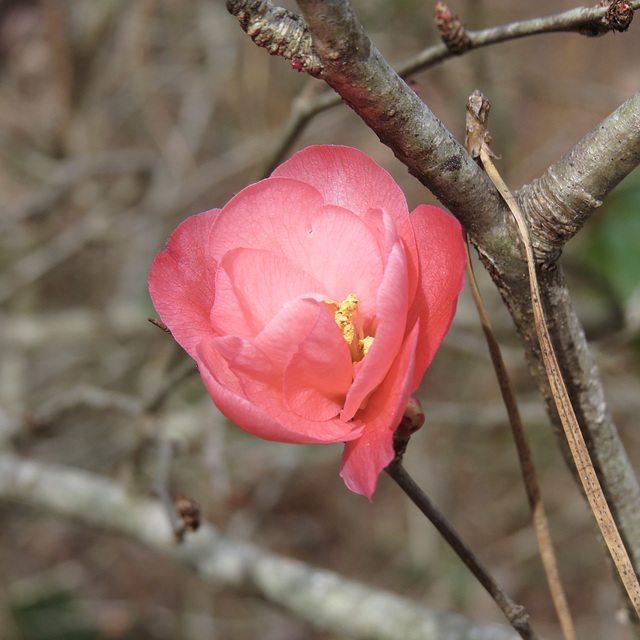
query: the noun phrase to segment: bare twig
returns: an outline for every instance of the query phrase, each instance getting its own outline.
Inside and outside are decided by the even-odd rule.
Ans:
[[[339,96],[330,91],[326,91],[323,84],[314,79],[310,79],[302,91],[293,101],[288,121],[264,164],[260,178],[268,177],[272,172],[282,161],[288,150],[302,132],[309,121],[322,110],[340,102]],[[318,97],[319,92],[324,94]]]
[[[164,510],[158,502],[133,496],[117,483],[89,472],[35,462],[7,454],[0,454],[0,498],[3,502],[14,501],[110,531],[127,535],[162,555],[189,567],[210,582],[256,595],[333,634],[363,640],[439,640],[443,638],[472,637],[476,640],[516,640],[516,634],[509,628],[470,620],[461,616],[432,610],[387,592],[371,588],[328,571],[264,551],[253,545],[234,540],[222,535],[208,523],[202,523],[198,531],[187,537],[182,545],[176,545]]]
[[[527,20],[476,31],[467,30],[466,34],[468,41],[462,53],[466,53],[475,49],[511,40],[545,33],[560,32],[574,32],[586,35],[599,35],[615,29],[605,20],[609,11],[609,6],[597,6],[595,7],[580,7],[555,15]],[[398,66],[398,73],[403,77],[408,77],[461,53],[452,50],[444,43],[439,43],[422,51],[414,57]],[[640,0],[629,3],[634,10],[640,8]]]
[[[436,528],[446,541],[493,599],[501,610],[511,625],[524,640],[535,640],[537,636],[531,627],[529,617],[523,606],[516,604],[497,583],[447,520],[417,484],[402,465],[402,452],[397,452],[395,460],[385,469],[392,478]]]
[[[581,7],[551,16],[522,21],[476,31],[464,30],[464,45],[458,48],[449,46],[443,42],[430,47],[395,67],[399,76],[406,79],[417,73],[468,51],[520,38],[552,32],[574,32],[589,35],[598,35],[614,29],[605,21],[610,7]],[[270,159],[262,173],[265,177],[280,163],[296,136],[300,134],[313,117],[326,110],[342,103],[341,96],[329,91],[311,100],[301,97],[302,104],[294,104],[284,131],[270,155]],[[253,23],[264,23],[270,30],[279,33],[278,42],[286,31],[286,26],[278,27],[278,22],[273,11],[276,7],[266,0],[233,0],[227,3],[230,12],[238,17],[242,15],[241,22],[247,20],[246,16],[250,13],[254,16]],[[278,49],[281,45],[270,45],[267,36],[269,31],[266,26],[261,32],[263,38],[255,43],[267,47],[271,54],[278,54],[290,59],[295,57],[282,54]],[[632,9],[640,9],[640,0],[629,3]],[[300,70],[311,71],[312,66]]]

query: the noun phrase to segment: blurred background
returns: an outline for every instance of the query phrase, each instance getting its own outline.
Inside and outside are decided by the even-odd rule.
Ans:
[[[372,504],[347,490],[338,476],[341,446],[293,446],[263,442],[226,423],[214,407],[187,356],[146,318],[155,315],[145,285],[151,263],[173,229],[189,215],[222,205],[235,193],[258,177],[288,118],[293,99],[311,82],[288,63],[256,47],[218,0],[151,0],[83,2],[56,0],[1,0],[0,7],[0,447],[35,460],[86,469],[121,482],[142,495],[151,495],[160,440],[172,437],[181,446],[172,468],[172,490],[199,500],[205,517],[230,535],[450,611],[502,623],[498,609],[389,478],[382,476]],[[12,640],[102,639],[338,640],[252,597],[205,585],[192,574],[129,540],[11,502],[0,505],[0,638]],[[527,606],[537,631],[549,639],[560,638],[537,551],[512,441],[472,302],[464,291],[454,324],[419,390],[428,422],[412,440],[406,465],[515,600]],[[464,108],[470,92],[479,87],[493,102],[490,126],[504,178],[515,189],[530,181],[640,87],[640,26],[633,23],[628,33],[589,39],[572,33],[537,36],[468,53],[415,76],[417,92],[460,141],[464,136]],[[577,304],[601,368],[608,398],[633,464],[640,469],[640,436],[637,428],[640,307],[640,177],[637,171],[622,184],[567,249],[564,258]],[[506,312],[481,268],[478,276],[516,385],[539,472],[565,585],[581,640],[629,638],[617,590],[590,514],[558,452]],[[371,38],[393,65],[438,42],[432,18],[434,3],[423,0],[358,0],[353,3]],[[411,208],[435,200],[345,106],[336,107],[315,117],[290,152],[310,144],[339,143],[358,147],[386,167],[404,188]],[[451,5],[471,30],[554,13],[575,7],[571,1],[455,0]]]

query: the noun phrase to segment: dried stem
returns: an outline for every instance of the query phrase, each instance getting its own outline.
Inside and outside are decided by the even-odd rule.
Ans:
[[[543,360],[556,406],[573,459],[583,488],[616,568],[639,618],[640,618],[640,584],[610,510],[590,456],[563,379],[548,329],[541,301],[541,295],[536,273],[535,259],[527,222],[514,197],[502,179],[493,163],[494,154],[488,148],[489,137],[486,131],[486,121],[490,104],[477,90],[473,97],[480,98],[484,108],[478,121],[481,128],[485,128],[482,142],[479,146],[478,154],[483,166],[510,209],[516,221],[525,250],[534,320]]]
[[[484,306],[476,281],[467,242],[468,261],[467,266],[468,281],[486,340],[500,390],[507,413],[518,455],[522,475],[532,515],[532,519],[551,595],[565,640],[575,640],[576,636],[565,593],[561,582],[545,509],[542,499],[532,454],[525,431],[513,388],[500,348]]]

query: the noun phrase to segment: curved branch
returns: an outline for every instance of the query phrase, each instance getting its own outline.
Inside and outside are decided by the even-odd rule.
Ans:
[[[227,0],[227,9],[238,19],[242,28],[253,40],[257,45],[265,48],[273,55],[279,55],[287,59],[296,61],[299,69],[306,71],[313,75],[321,70],[322,64],[313,49],[312,39],[304,22],[300,16],[282,7],[273,4],[267,0]]]
[[[536,252],[539,260],[552,261],[556,259],[565,243],[575,235],[616,185],[640,164],[640,91],[638,91],[547,170],[542,176],[520,190],[517,195],[520,205],[528,218],[532,234],[536,239]]]
[[[477,640],[515,640],[518,636],[511,630],[502,626],[475,622],[458,615],[438,612],[390,593],[374,589],[342,577],[338,574],[264,551],[253,545],[227,538],[206,522],[194,534],[188,534],[183,544],[176,544],[166,513],[159,502],[132,496],[119,484],[88,472],[26,460],[9,454],[1,454],[0,459],[0,500],[17,501],[117,533],[129,536],[166,557],[190,567],[208,581],[257,595],[319,628],[356,639],[381,640],[435,640],[472,637]]]

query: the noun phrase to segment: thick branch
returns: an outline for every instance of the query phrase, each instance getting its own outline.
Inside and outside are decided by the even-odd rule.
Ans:
[[[608,409],[598,369],[571,301],[561,265],[556,264],[551,269],[539,271],[538,276],[549,330],[567,389],[597,474],[619,530],[636,571],[640,575],[640,486]],[[524,341],[530,370],[543,397],[567,464],[574,467],[563,433],[540,353],[528,292],[517,279],[501,278],[498,283],[502,296],[514,319],[517,328]]]
[[[551,398],[546,375],[539,375],[540,354],[532,312],[523,253],[509,213],[491,184],[465,151],[417,96],[391,68],[367,38],[346,0],[298,0],[323,66],[318,76],[327,82],[426,187],[449,208],[467,230],[501,293],[527,348],[528,358],[539,388],[545,398]],[[569,300],[561,272],[554,264],[548,264],[546,272],[540,274],[548,317],[553,320],[550,328],[556,346],[558,359],[585,438],[591,446],[595,467],[637,571],[640,567],[640,528],[637,523],[640,501],[640,490],[624,453],[615,427],[602,401],[603,391],[582,329]],[[625,144],[633,125],[614,127],[615,118],[604,122],[604,129],[596,137],[611,127],[612,149]],[[615,150],[600,161],[591,163],[589,170],[594,173],[617,172]],[[599,184],[598,201],[614,185],[595,178]],[[556,427],[560,424],[554,409],[548,406]],[[626,159],[623,172],[632,167],[634,160]],[[605,450],[596,453],[595,448],[607,445]],[[533,238],[544,250],[544,241]],[[550,197],[546,206],[554,206]],[[595,141],[585,145],[595,148]]]
[[[547,261],[556,259],[564,244],[577,233],[614,187],[640,164],[640,90],[588,134],[540,177],[521,189],[517,195],[520,204],[528,219],[532,234],[536,239],[536,252],[539,259]]]
[[[259,596],[320,628],[341,636],[371,640],[452,640],[472,637],[477,640],[513,640],[518,637],[512,630],[496,625],[478,623],[457,615],[434,611],[390,593],[373,589],[331,572],[261,550],[256,546],[227,538],[205,522],[196,533],[188,534],[183,544],[176,544],[166,513],[159,502],[132,496],[121,486],[107,479],[87,472],[25,460],[9,454],[0,457],[0,501],[15,501],[104,528],[108,531],[127,535],[165,556],[190,567],[206,580]]]
[[[486,176],[458,142],[408,85],[391,68],[365,34],[347,0],[300,0],[299,5],[314,38],[314,44],[323,62],[323,71],[317,76],[325,80],[395,154],[398,159],[458,217],[476,244],[486,248],[487,254],[500,257],[504,264],[509,263],[522,274],[521,254],[515,230],[506,207]]]

